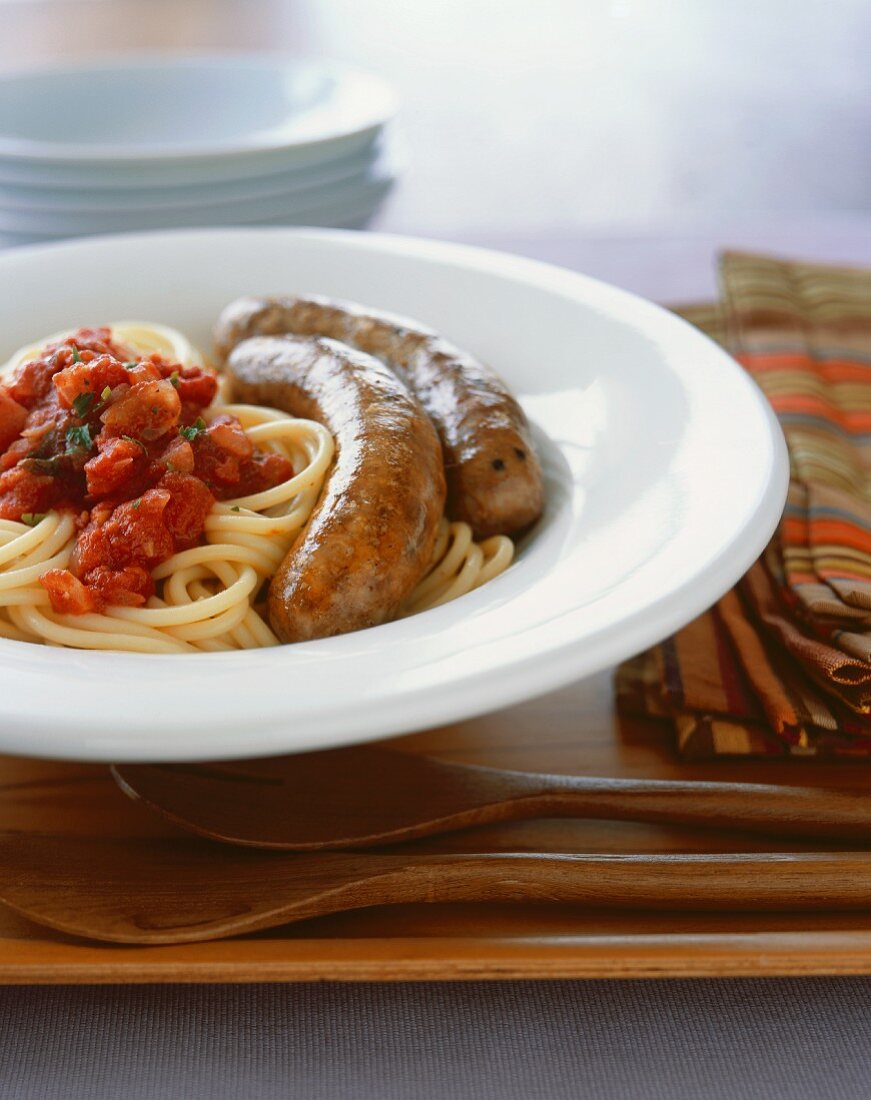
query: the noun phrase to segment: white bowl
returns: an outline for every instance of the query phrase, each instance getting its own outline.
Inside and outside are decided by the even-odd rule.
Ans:
[[[180,328],[205,346],[220,307],[239,294],[306,291],[340,296],[414,316],[492,363],[517,390],[534,424],[547,476],[547,511],[508,572],[463,599],[412,618],[346,636],[268,650],[169,657],[80,652],[0,640],[0,750],[98,760],[189,760],[313,750],[424,728],[507,706],[602,669],[663,638],[714,602],[757,558],[776,525],[785,497],[788,461],[779,427],[761,393],[733,360],[690,326],[656,306],[581,275],[518,258],[453,245],[367,234],[249,229],[129,235],[10,251],[0,256],[0,355],[44,333],[124,316],[151,318]]]
[[[289,150],[371,132],[384,125],[396,109],[394,94],[380,78],[345,66],[262,54],[201,56],[155,55],[98,63],[0,75],[0,156],[30,161],[100,162],[122,160],[185,160],[216,156],[236,156],[270,150]]]
[[[57,186],[144,186],[238,179],[319,163],[363,149],[397,111],[394,93],[380,78],[342,65],[305,61],[266,54],[247,56],[153,55],[113,62],[0,75],[0,181],[13,184],[33,182]]]

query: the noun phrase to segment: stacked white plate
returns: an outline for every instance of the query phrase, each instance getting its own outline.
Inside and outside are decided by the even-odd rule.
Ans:
[[[103,233],[176,227],[271,224],[358,227],[366,224],[390,192],[397,173],[396,155],[385,129],[396,111],[394,92],[378,77],[342,66],[269,56],[158,56],[0,76],[0,246]]]

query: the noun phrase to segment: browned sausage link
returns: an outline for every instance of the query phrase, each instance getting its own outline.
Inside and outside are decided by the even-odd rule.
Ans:
[[[495,373],[433,332],[406,319],[325,298],[243,298],[226,307],[215,330],[218,356],[224,358],[237,343],[253,335],[288,333],[327,336],[375,356],[394,369],[415,393],[432,420],[441,439],[448,482],[448,506],[451,517],[467,520],[478,537],[516,533],[539,518],[543,505],[542,476],[523,411],[508,389]]]
[[[439,441],[428,418],[398,378],[377,359],[327,339],[269,337],[247,340],[234,350],[227,364],[238,400],[272,406],[324,424],[334,436],[338,453],[313,513],[280,566],[269,588],[268,609],[270,623],[282,641],[291,642],[342,634],[391,620],[427,569],[432,553],[446,493]]]

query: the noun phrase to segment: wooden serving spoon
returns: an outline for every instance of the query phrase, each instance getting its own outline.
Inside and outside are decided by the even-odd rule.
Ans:
[[[61,837],[36,834],[0,833],[0,899],[23,916],[54,929],[91,939],[128,943],[163,944],[202,941],[258,930],[317,916],[376,905],[413,902],[562,902],[594,907],[713,910],[722,911],[848,909],[871,908],[871,852],[614,855],[610,854],[546,855],[513,854],[325,853],[298,855],[237,851],[191,839]]]
[[[392,843],[504,820],[549,817],[599,818],[674,825],[695,825],[785,836],[847,839],[860,846],[871,839],[871,800],[865,795],[817,788],[781,785],[578,777],[514,772],[446,762],[387,749],[365,746],[261,760],[201,765],[116,765],[112,771],[122,789],[178,826],[207,837],[244,846],[292,850],[341,849]]]

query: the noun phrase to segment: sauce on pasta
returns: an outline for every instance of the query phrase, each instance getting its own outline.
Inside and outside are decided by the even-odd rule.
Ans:
[[[151,570],[177,553],[199,544],[214,501],[257,493],[286,480],[294,473],[287,457],[257,450],[236,417],[223,413],[206,422],[201,415],[217,394],[217,376],[202,366],[177,364],[155,352],[143,357],[113,340],[109,329],[81,329],[26,361],[0,391],[0,443],[9,442],[0,458],[0,519],[35,522],[53,508],[73,513],[77,533],[69,568],[51,568],[39,577],[55,612],[77,614],[103,610],[108,606],[142,606],[156,592]]]

